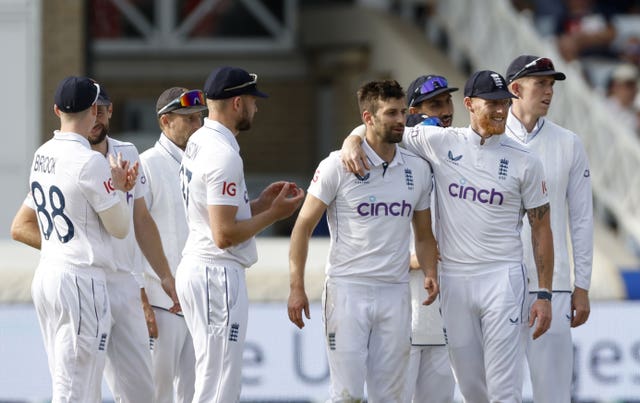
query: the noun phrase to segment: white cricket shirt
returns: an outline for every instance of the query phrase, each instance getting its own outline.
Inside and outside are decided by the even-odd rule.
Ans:
[[[145,172],[149,190],[145,196],[147,207],[157,226],[161,237],[162,245],[172,273],[175,275],[189,231],[182,199],[179,171],[184,152],[162,133],[153,147],[140,154],[140,160]],[[162,288],[158,277],[145,258],[141,255],[143,263],[145,280],[145,287],[148,298],[152,305],[169,309],[174,304]]]
[[[441,257],[441,267],[443,271],[452,270],[463,272],[480,272],[504,264],[522,264],[522,246],[520,235],[524,210],[541,206],[548,202],[541,159],[521,145],[503,134],[491,136],[481,145],[481,137],[470,128],[445,128],[419,125],[405,130],[402,143],[406,148],[429,161],[433,170],[437,200],[436,222],[437,234]]]
[[[119,202],[117,195],[109,186],[111,178],[110,167],[101,154],[91,150],[88,139],[76,133],[54,131],[54,137],[36,150],[30,172],[30,200],[26,204],[35,210],[38,218],[42,243],[40,259],[43,264],[81,268],[89,267],[114,269],[112,245],[112,238],[102,224],[97,213],[106,210]]]
[[[215,245],[210,227],[208,205],[229,205],[238,207],[236,219],[240,221],[252,218],[251,209],[243,171],[243,162],[239,153],[239,146],[232,132],[227,128],[218,122],[205,118],[204,125],[190,137],[182,162],[181,177],[184,201],[187,209],[187,218],[190,232],[182,256],[194,256],[222,266],[227,262],[238,264],[246,269],[257,261],[257,249],[254,236],[246,241],[223,250]]]
[[[148,190],[147,180],[142,166],[140,166],[136,183],[133,189],[127,193],[113,189],[121,199],[126,201],[129,212],[130,229],[127,235],[124,239],[113,238],[114,258],[117,270],[119,270],[132,273],[140,286],[143,286],[142,269],[137,258],[137,252],[138,248],[133,221],[134,200],[145,196]],[[115,157],[120,153],[122,154],[122,159],[130,162],[130,168],[139,158],[138,151],[132,143],[121,141],[107,137],[107,158],[110,153]]]
[[[506,134],[520,143],[525,144],[541,158],[545,171],[551,210],[551,225],[553,234],[554,260],[553,291],[571,291],[571,264],[567,235],[567,222],[569,226],[572,247],[575,277],[575,285],[588,290],[590,286],[593,254],[593,213],[591,180],[587,154],[582,143],[576,134],[544,118],[540,118],[530,134],[510,110],[508,117]],[[538,290],[538,277],[531,242],[531,227],[525,218],[522,233],[525,262],[528,272],[530,290]]]
[[[308,191],[327,205],[327,217],[330,234],[330,248],[326,270],[326,276],[364,283],[403,283],[409,280],[409,245],[411,238],[411,223],[414,212],[429,209],[429,197],[431,190],[431,171],[427,163],[411,153],[398,147],[393,160],[387,164],[375,153],[365,141],[362,146],[368,157],[372,169],[362,177],[348,172],[343,168],[338,151],[332,153],[319,164]]]

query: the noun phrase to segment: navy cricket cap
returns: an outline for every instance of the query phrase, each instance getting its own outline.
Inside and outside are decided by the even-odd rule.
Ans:
[[[506,73],[509,84],[510,83],[519,78],[527,76],[551,76],[556,80],[566,80],[566,77],[564,73],[555,71],[553,63],[549,58],[530,55],[521,55],[513,60],[508,67]]]
[[[420,76],[409,84],[407,92],[407,103],[409,107],[415,106],[424,101],[443,93],[458,91],[458,88],[452,87],[448,87],[448,82],[445,77],[434,75],[427,75],[425,76]]]
[[[257,80],[258,78],[256,74],[251,74],[240,68],[227,66],[216,68],[211,72],[206,81],[204,86],[204,90],[207,99],[227,99],[235,96],[244,95],[251,95],[267,99],[268,95],[257,89]]]
[[[104,87],[105,86],[100,86],[100,89],[97,101],[96,102],[97,105],[102,105],[106,106],[111,105],[111,101],[109,96]]]
[[[57,87],[54,98],[55,103],[62,112],[69,113],[76,113],[86,110],[96,102],[101,87],[93,80],[87,77],[69,76],[62,80]]]
[[[508,91],[505,79],[498,73],[488,70],[482,70],[474,73],[467,81],[464,88],[464,97],[475,97],[489,100],[493,100],[513,98],[518,98]]]

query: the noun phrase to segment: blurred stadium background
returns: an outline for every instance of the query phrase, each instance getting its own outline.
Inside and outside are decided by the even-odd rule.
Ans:
[[[557,85],[550,118],[580,135],[590,156],[596,216],[591,319],[575,332],[575,402],[640,402],[640,174],[640,145],[636,132],[606,110],[603,79],[618,61],[595,58],[564,61],[558,50],[555,36],[542,29],[536,6],[545,1],[473,0],[28,0],[0,0],[0,80],[4,94],[0,99],[0,119],[4,128],[3,145],[0,149],[0,176],[5,193],[0,202],[0,286],[0,402],[45,402],[51,389],[45,355],[28,291],[39,254],[9,239],[10,222],[27,192],[28,171],[34,149],[49,137],[58,124],[52,109],[54,88],[62,77],[74,74],[92,76],[106,87],[114,103],[111,136],[134,142],[141,152],[153,145],[159,133],[153,106],[158,95],[168,86],[201,87],[208,73],[218,65],[237,65],[258,74],[261,89],[271,96],[261,104],[253,129],[239,137],[249,188],[256,192],[272,180],[289,178],[305,188],[318,162],[359,122],[355,92],[360,84],[370,79],[393,78],[405,86],[418,75],[429,73],[445,75],[453,86],[462,87],[470,71],[489,68],[504,74],[508,62],[521,53],[550,56],[569,79]],[[288,292],[288,235],[294,219],[275,225],[259,237],[260,261],[248,271],[249,294],[252,301],[242,395],[244,402],[319,402],[326,398],[328,373],[322,342],[319,304],[327,246],[326,229],[319,228],[311,246],[307,275],[308,292],[314,303],[310,325],[300,333],[285,317]],[[640,15],[620,14],[617,35],[640,36]],[[457,110],[454,125],[468,125],[460,91],[453,94]],[[530,388],[525,385],[525,398],[530,399]]]

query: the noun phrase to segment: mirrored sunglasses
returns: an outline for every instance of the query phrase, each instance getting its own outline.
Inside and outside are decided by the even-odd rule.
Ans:
[[[93,105],[97,102],[101,91],[100,86],[97,82],[93,81],[94,86],[96,87],[97,91],[95,98],[91,105]]]
[[[185,92],[175,99],[170,102],[157,112],[158,116],[172,111],[177,109],[205,105],[204,93],[199,90],[191,90],[186,92]]]
[[[554,66],[552,61],[548,58],[544,57],[540,57],[528,63],[515,73],[511,79],[513,81],[528,74],[533,73],[545,71],[555,71]]]
[[[438,76],[434,76],[425,81],[419,88],[421,94],[427,94],[436,90],[439,89],[448,87],[448,82],[444,77]]]
[[[231,91],[247,87],[251,85],[253,85],[257,84],[258,77],[257,74],[251,73],[249,75],[251,78],[251,80],[245,83],[235,86],[222,89],[225,91]]]
[[[448,81],[444,77],[440,76],[432,76],[418,87],[415,90],[411,102],[409,106],[414,106],[414,102],[418,95],[423,95],[428,94],[436,90],[448,87]]]

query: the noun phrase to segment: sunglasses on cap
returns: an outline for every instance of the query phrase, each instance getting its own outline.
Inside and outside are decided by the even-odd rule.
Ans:
[[[510,81],[513,81],[527,74],[544,71],[555,71],[553,63],[549,58],[544,57],[540,57],[528,63],[513,75]]]
[[[252,78],[251,79],[250,81],[236,86],[225,88],[224,87],[223,91],[231,91],[241,89],[249,86],[257,84],[258,77],[257,74],[251,73],[248,75]]]
[[[92,80],[94,85],[97,89],[97,92],[94,100],[91,105],[95,105],[98,100],[100,94],[101,88],[100,90],[100,85],[96,82]]]
[[[439,89],[448,87],[448,81],[444,77],[438,76],[432,76],[418,87],[414,90],[414,95],[409,106],[413,106],[414,103],[418,95],[423,95],[428,94],[434,91]]]
[[[177,109],[205,105],[204,94],[201,90],[191,90],[185,92],[170,102],[157,112],[158,116],[172,111]]]

